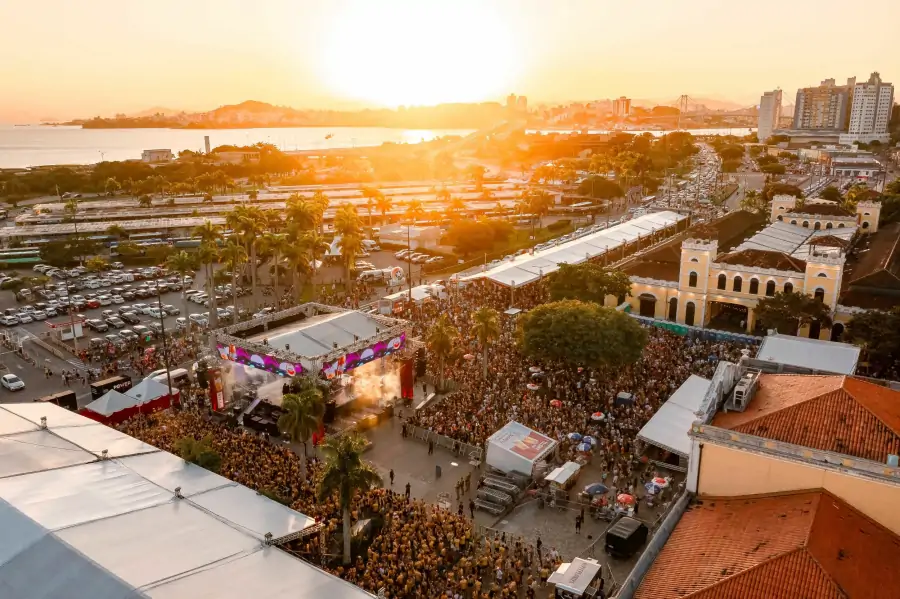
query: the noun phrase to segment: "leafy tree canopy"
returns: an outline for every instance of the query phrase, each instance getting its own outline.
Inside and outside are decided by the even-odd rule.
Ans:
[[[868,362],[874,374],[894,379],[900,371],[900,307],[894,307],[887,313],[871,311],[856,315],[848,324],[844,334],[844,340],[863,347],[863,359]]]
[[[837,202],[839,202],[843,199],[841,193],[836,187],[829,185],[818,194],[821,199]]]
[[[520,319],[519,346],[525,354],[535,358],[563,362],[574,366],[608,367],[614,368],[633,363],[639,359],[648,340],[648,334],[635,320],[624,313],[592,303],[581,302],[576,300],[566,300],[542,305],[528,312]]]
[[[579,194],[601,199],[610,199],[624,197],[625,194],[620,185],[603,177],[595,176],[591,176],[580,183],[578,190]]]
[[[630,295],[631,289],[631,282],[627,274],[620,271],[608,270],[595,263],[586,262],[576,265],[563,264],[558,271],[551,276],[549,286],[550,296],[554,301],[571,299],[602,304],[607,295],[618,297]]]
[[[769,202],[777,195],[791,195],[797,198],[803,198],[803,193],[801,189],[795,185],[775,182],[766,184],[762,193],[767,202]]]
[[[830,327],[832,323],[829,307],[820,300],[810,295],[799,292],[777,292],[774,296],[761,299],[757,305],[756,314],[759,320],[768,328],[776,329],[781,333],[794,335],[804,325],[817,321],[824,327]]]

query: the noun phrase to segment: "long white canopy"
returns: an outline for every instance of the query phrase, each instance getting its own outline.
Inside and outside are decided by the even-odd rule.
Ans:
[[[43,403],[0,405],[0,597],[11,599],[89,597],[93,599],[186,598],[228,599],[250,597],[313,599],[353,599],[371,597],[368,593],[263,542],[268,532],[277,540],[296,535],[314,524],[312,519],[240,485],[98,423],[57,406]],[[46,417],[47,428],[41,428],[41,417]]]
[[[791,335],[773,334],[764,338],[757,355],[757,359],[842,375],[851,375],[855,374],[861,351],[860,347],[850,344],[823,340],[804,338]]]
[[[504,286],[516,288],[533,282],[558,270],[560,264],[577,264],[614,250],[685,220],[687,217],[676,212],[662,211],[641,216],[626,222],[544,250],[522,255],[487,270],[466,276],[463,280],[486,278]]]

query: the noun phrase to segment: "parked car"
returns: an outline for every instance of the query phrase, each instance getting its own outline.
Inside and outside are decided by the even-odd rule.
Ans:
[[[42,310],[35,310],[35,311],[31,313],[32,319],[37,321],[41,320],[45,320],[47,317],[47,313]]]
[[[31,315],[27,312],[20,312],[16,315],[18,319],[21,324],[25,324],[33,322]]]
[[[124,328],[125,324],[126,324],[124,320],[116,316],[112,316],[105,319],[105,321],[108,325],[118,329]]]
[[[19,320],[17,316],[13,315],[5,315],[0,318],[0,324],[7,326],[15,326],[19,324]]]
[[[16,391],[21,390],[25,388],[25,384],[17,375],[13,374],[7,374],[0,377],[0,384],[5,388],[11,391]]]
[[[150,321],[146,323],[146,327],[156,334],[161,334],[163,330],[163,325],[158,321]]]
[[[131,325],[135,325],[141,322],[140,318],[133,312],[124,312],[119,315],[119,318],[123,321]]]
[[[116,312],[112,310],[108,309],[107,310],[103,310],[101,313],[101,318],[105,319],[111,317],[116,316]]]
[[[160,311],[158,307],[154,306],[148,308],[145,312],[145,314],[150,316],[155,319],[159,319],[163,317],[164,313]]]
[[[112,304],[124,304],[125,301],[123,296],[119,295],[113,295],[112,294],[111,299]]]
[[[155,336],[155,333],[151,329],[146,326],[140,325],[136,325],[132,329],[139,339],[145,339]]]
[[[123,338],[116,334],[107,334],[104,338],[107,342],[117,346],[121,346],[125,343]]]
[[[138,339],[138,334],[133,331],[129,329],[124,329],[118,332],[119,336],[128,341],[133,341]]]
[[[185,330],[188,326],[188,322],[187,318],[181,317],[176,318],[175,325],[176,330]]]
[[[194,313],[196,314],[191,314],[188,318],[191,323],[201,327],[206,327],[209,323],[207,319],[201,314]]]
[[[166,314],[170,316],[175,315],[179,315],[180,311],[177,307],[167,304],[163,304],[162,308]]]
[[[86,325],[92,329],[98,332],[105,332],[109,330],[109,325],[103,321],[98,319],[89,319],[85,321]]]

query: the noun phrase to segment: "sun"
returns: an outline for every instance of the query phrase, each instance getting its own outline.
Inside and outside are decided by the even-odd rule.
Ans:
[[[323,33],[324,40],[319,66],[321,76],[334,93],[347,98],[392,107],[403,105],[431,105],[440,103],[481,101],[507,93],[518,71],[514,41],[506,24],[494,12],[477,1],[461,0],[440,3],[427,0],[380,0],[360,2],[353,9],[336,15]]]

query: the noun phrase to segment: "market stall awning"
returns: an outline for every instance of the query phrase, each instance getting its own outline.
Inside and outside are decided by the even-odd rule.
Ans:
[[[695,375],[691,375],[660,408],[638,433],[638,438],[647,443],[687,458],[690,452],[690,439],[688,435],[693,423],[697,418],[695,414],[700,408],[703,399],[711,383],[711,380]]]

